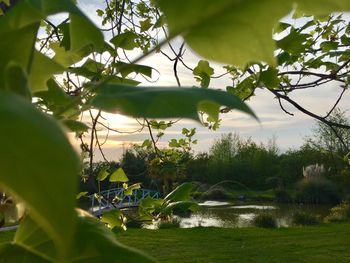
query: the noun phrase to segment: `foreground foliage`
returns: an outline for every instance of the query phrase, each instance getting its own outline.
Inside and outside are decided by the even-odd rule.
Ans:
[[[238,109],[254,117],[253,112],[234,95],[222,91],[172,88],[138,88],[127,86],[139,84],[126,77],[132,72],[150,77],[150,68],[136,64],[139,58],[130,63],[119,61],[117,49],[131,50],[136,47],[133,34],[119,30],[117,35],[105,42],[102,32],[84,15],[72,0],[25,0],[20,1],[1,1],[0,34],[0,120],[5,129],[1,129],[0,165],[4,168],[0,176],[1,185],[28,208],[28,215],[23,221],[13,241],[0,246],[1,259],[7,262],[118,262],[152,262],[150,258],[137,251],[131,250],[119,244],[109,230],[94,219],[77,216],[74,206],[78,176],[81,170],[79,159],[69,142],[62,127],[77,133],[88,130],[87,126],[79,122],[79,116],[85,111],[95,109],[100,116],[101,110],[116,111],[135,117],[185,117],[198,120],[198,111],[204,112],[217,121],[221,105],[231,109]],[[228,0],[217,3],[206,1],[207,8],[202,12],[203,1],[176,1],[162,0],[159,4],[169,25],[171,38],[182,35],[193,49],[209,58],[242,66],[254,60],[262,60],[270,65],[274,65],[274,42],[271,38],[271,30],[280,18],[291,11],[295,2],[301,10],[321,15],[334,11],[350,10],[350,4],[348,0],[318,1],[286,1],[270,0],[266,2],[256,1],[233,2]],[[84,84],[72,90],[69,78],[62,81],[54,75],[70,72],[85,79]],[[65,12],[69,17],[55,27],[46,17]],[[108,52],[113,63],[106,68],[93,58]],[[51,38],[37,42],[38,33],[46,29],[58,37],[53,42]],[[216,41],[214,45],[207,37],[219,40],[224,30],[230,41]],[[152,26],[150,20],[144,20],[140,26],[144,32]],[[139,43],[145,53],[149,54],[148,43],[143,46]],[[184,98],[184,103],[180,108],[175,105]],[[178,15],[181,10],[184,19],[179,20]],[[90,164],[94,152],[90,147]],[[241,27],[242,22],[252,31]],[[238,32],[242,42],[236,40]],[[273,9],[271,16],[264,15]],[[149,4],[156,9],[154,1]],[[40,28],[44,20],[45,26]]]

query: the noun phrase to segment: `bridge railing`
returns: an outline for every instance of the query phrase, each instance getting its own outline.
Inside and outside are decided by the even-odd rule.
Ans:
[[[101,215],[102,211],[111,209],[116,208],[122,208],[136,206],[140,204],[141,200],[148,197],[153,198],[159,198],[160,196],[159,192],[147,189],[142,188],[133,190],[132,195],[125,195],[125,188],[114,188],[107,190],[101,191],[99,194],[97,193],[87,196],[91,201],[90,213],[91,212],[96,215]]]

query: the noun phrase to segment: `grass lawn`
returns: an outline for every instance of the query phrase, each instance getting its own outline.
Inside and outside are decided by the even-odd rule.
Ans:
[[[212,262],[224,263],[229,262],[254,262],[271,263],[304,262],[310,263],[315,262],[319,263],[350,262],[350,222],[346,223],[324,225],[315,227],[308,227],[277,229],[264,229],[254,228],[234,229],[212,228],[174,229],[163,229],[156,231],[140,229],[129,229],[125,232],[116,234],[119,241],[127,245],[146,251],[161,262],[174,262],[178,263],[195,262],[203,262],[207,263]],[[0,243],[12,238],[14,232],[0,232]]]
[[[282,229],[270,229],[272,230],[254,228],[236,229],[210,228],[176,229],[163,229],[158,231],[146,230],[130,229],[126,232],[118,235],[118,239],[123,243],[140,249],[146,251],[161,262],[175,262],[179,263],[188,262],[260,262],[264,263],[283,262],[315,262],[319,263],[350,262],[350,223],[325,225],[314,227],[306,227]]]

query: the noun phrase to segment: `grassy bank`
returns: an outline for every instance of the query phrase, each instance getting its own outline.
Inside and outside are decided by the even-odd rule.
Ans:
[[[319,263],[350,262],[350,222],[339,224],[330,224],[313,227],[274,229],[269,230],[254,228],[234,229],[212,228],[174,229],[164,229],[156,231],[139,229],[130,229],[126,232],[116,234],[118,238],[124,244],[146,251],[161,262],[174,262],[178,263],[195,262],[245,262],[259,262],[263,263],[286,262],[305,262],[310,263],[315,262]],[[0,243],[12,238],[14,232],[0,232]]]
[[[175,262],[179,263],[190,262],[263,262],[273,263],[274,262],[315,262],[319,263],[340,262],[350,262],[350,223],[344,223],[342,224],[335,224],[313,227],[278,229],[269,230],[256,228],[234,229],[210,228],[178,229],[165,229],[158,231],[131,229],[124,233],[118,235],[118,239],[123,243],[146,251],[161,262]]]

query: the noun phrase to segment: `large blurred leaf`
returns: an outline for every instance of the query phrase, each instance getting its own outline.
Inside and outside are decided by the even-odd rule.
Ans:
[[[185,212],[190,211],[195,212],[193,211],[198,211],[199,207],[199,206],[197,203],[189,201],[178,201],[176,202],[172,202],[166,206],[165,211],[166,214],[170,214],[174,211],[180,211]]]
[[[89,127],[85,123],[78,121],[72,120],[66,119],[68,120],[63,120],[63,124],[70,130],[68,131],[79,133],[83,133],[88,131]]]
[[[192,88],[155,87],[136,87],[106,84],[98,89],[98,94],[92,102],[93,105],[100,109],[110,112],[116,112],[135,117],[161,118],[182,117],[198,120],[198,109],[208,112],[212,112],[212,106],[216,106],[216,115],[218,114],[219,107],[222,105],[232,109],[236,109],[255,116],[249,107],[237,97],[231,94],[219,90]]]
[[[25,70],[27,70],[28,65],[33,43],[36,36],[37,25],[32,25],[27,27],[12,31],[11,32],[1,33],[0,29],[0,49],[4,52],[0,52],[0,86],[4,86],[5,70],[9,63],[14,63],[19,66],[20,66]],[[0,28],[2,28],[3,24],[0,18]]]
[[[39,52],[34,52],[34,55],[32,63],[31,72],[29,80],[31,85],[31,89],[33,93],[36,92],[46,90],[48,89],[46,83],[54,74],[62,73],[64,69],[65,68],[53,60],[45,56]]]
[[[171,36],[181,34],[185,39],[187,44],[198,53],[206,58],[221,62],[244,67],[247,62],[254,61],[264,61],[274,65],[274,59],[273,52],[275,49],[274,42],[272,38],[272,29],[279,19],[288,14],[292,7],[290,1],[270,0],[247,0],[243,1],[233,0],[222,0],[218,1],[206,0],[184,0],[180,1],[164,0],[160,0],[159,5],[164,12],[168,23]],[[181,19],[178,18],[181,13]]]
[[[165,14],[169,26],[170,36],[182,35],[189,46],[201,55],[212,60],[244,67],[248,62],[257,61],[264,61],[272,65],[275,64],[274,54],[275,46],[272,36],[272,30],[279,20],[291,11],[295,3],[299,4],[301,10],[310,13],[325,14],[335,11],[350,10],[350,1],[346,0],[337,0],[333,1],[325,0],[320,1],[316,0],[267,0],[263,1],[259,0],[222,0],[218,1],[206,0],[159,0],[158,2],[160,7]],[[181,19],[178,18],[181,13]]]
[[[164,198],[166,200],[168,200],[172,202],[184,201],[188,201],[190,198],[190,194],[192,190],[193,186],[192,183],[183,183],[177,187]]]
[[[22,67],[19,66],[14,64],[8,64],[10,65],[6,68],[5,77],[5,84],[4,86],[0,86],[0,90],[3,87],[8,90],[14,92],[23,97],[28,99],[30,102],[32,98],[30,90],[28,83],[28,79],[27,76]]]
[[[125,262],[133,262],[137,263],[142,262],[155,262],[154,260],[138,251],[126,247],[117,242],[113,233],[101,223],[95,219],[87,217],[83,218],[79,217],[77,228],[74,238],[74,242],[71,245],[70,253],[67,256],[68,260],[59,260],[53,242],[39,226],[29,218],[26,218],[18,230],[15,237],[14,242],[4,244],[0,246],[0,262],[13,263],[36,262],[40,263],[57,262],[85,263],[108,262],[114,263]]]
[[[79,170],[79,159],[58,124],[38,110],[28,102],[17,96],[5,91],[0,91],[0,121],[2,125],[0,132],[1,141],[0,154],[0,163],[1,167],[0,180],[2,185],[26,203],[31,215],[49,234],[61,249],[67,248],[71,236],[74,229],[74,212],[77,177]]]
[[[71,34],[71,49],[74,51],[78,51],[84,48],[88,45],[93,45],[96,51],[102,51],[104,46],[104,40],[101,31],[97,29],[95,25],[80,14],[76,15],[73,14],[70,16],[71,20],[71,26],[70,30]]]

